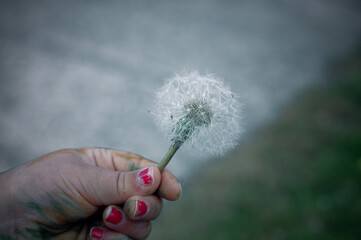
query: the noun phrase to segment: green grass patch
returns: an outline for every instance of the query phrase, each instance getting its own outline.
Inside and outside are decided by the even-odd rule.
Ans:
[[[187,184],[183,192],[183,197],[179,202],[169,204],[161,217],[155,224],[151,239],[249,239],[282,240],[287,239],[298,240],[332,240],[359,239],[361,235],[361,66],[361,57],[353,57],[339,64],[337,78],[330,84],[308,92],[301,96],[281,114],[277,120],[260,130],[238,149],[221,161],[214,161],[210,164]]]

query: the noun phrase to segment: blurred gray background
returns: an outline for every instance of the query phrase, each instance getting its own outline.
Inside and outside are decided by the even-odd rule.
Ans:
[[[359,1],[345,0],[248,0],[152,1],[8,1],[0,0],[0,172],[51,151],[68,147],[100,146],[132,151],[157,161],[162,158],[168,147],[169,143],[157,129],[152,117],[146,110],[151,110],[155,90],[175,72],[198,69],[201,73],[214,73],[229,83],[234,91],[240,95],[245,107],[244,127],[246,131],[243,140],[253,131],[275,117],[277,113],[302,91],[327,79],[322,77],[329,63],[338,56],[350,51],[360,42],[361,18]],[[179,176],[183,176],[195,160],[209,159],[209,156],[183,149],[168,166]]]

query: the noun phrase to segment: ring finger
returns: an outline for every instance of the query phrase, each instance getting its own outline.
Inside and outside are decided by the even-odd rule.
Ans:
[[[136,239],[145,239],[150,233],[151,229],[151,225],[149,221],[134,221],[127,217],[123,210],[117,206],[111,205],[106,208],[103,213],[103,221],[106,226],[111,229],[117,232],[127,235]]]

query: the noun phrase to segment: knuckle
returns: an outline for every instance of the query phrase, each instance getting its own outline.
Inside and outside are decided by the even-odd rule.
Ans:
[[[127,192],[126,178],[125,173],[121,172],[118,172],[117,174],[116,187],[118,195],[119,196],[120,196]]]

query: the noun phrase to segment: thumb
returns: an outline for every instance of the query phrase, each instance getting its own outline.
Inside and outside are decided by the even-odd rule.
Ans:
[[[149,195],[153,193],[158,189],[161,179],[161,175],[158,168],[154,166],[130,172],[122,172],[109,170],[96,167],[86,174],[86,193],[82,196],[95,206],[115,204],[122,204],[130,197],[136,195]]]

